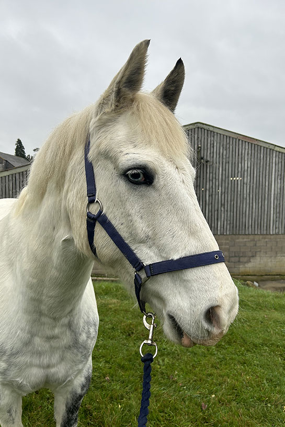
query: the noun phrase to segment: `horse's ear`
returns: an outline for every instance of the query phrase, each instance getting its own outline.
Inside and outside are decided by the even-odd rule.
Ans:
[[[151,93],[171,110],[173,113],[175,109],[183,86],[185,75],[185,68],[182,59],[179,59],[176,64],[173,70],[169,74],[163,82]]]
[[[103,112],[112,111],[123,107],[127,105],[132,101],[134,96],[141,88],[143,81],[147,56],[147,50],[151,40],[145,40],[135,46],[129,58],[125,64],[114,78],[111,83],[98,102],[97,107],[97,114],[99,115]]]

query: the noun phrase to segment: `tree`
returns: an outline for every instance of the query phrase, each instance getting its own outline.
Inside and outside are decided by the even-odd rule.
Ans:
[[[26,159],[30,162],[32,162],[35,158],[36,155],[39,150],[39,148],[37,148],[33,149],[33,150],[35,154],[32,156],[28,154],[26,157]]]
[[[16,143],[15,146],[15,156],[21,157],[27,160],[27,157],[25,152],[25,148],[21,140],[18,138]]]

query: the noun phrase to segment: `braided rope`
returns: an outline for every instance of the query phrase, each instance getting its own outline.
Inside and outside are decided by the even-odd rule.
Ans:
[[[149,406],[149,399],[151,394],[150,390],[151,372],[151,364],[153,361],[153,356],[150,352],[145,355],[141,359],[144,364],[144,368],[143,387],[141,405],[140,414],[138,420],[138,427],[145,427],[147,423],[147,416],[149,412],[148,408]]]

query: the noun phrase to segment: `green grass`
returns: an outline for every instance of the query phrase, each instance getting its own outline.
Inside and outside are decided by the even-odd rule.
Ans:
[[[152,378],[150,408],[148,427],[230,426],[247,427],[275,427],[285,425],[285,324],[284,320],[285,306],[285,295],[248,288],[238,283],[240,298],[240,306],[239,315],[226,336],[214,347],[205,347],[197,346],[191,349],[186,349],[172,344],[165,340],[160,326],[155,332],[155,339],[158,345],[158,355],[152,365]],[[80,411],[79,426],[113,427],[136,426],[140,404],[143,366],[140,360],[139,349],[140,343],[147,338],[147,331],[143,326],[140,312],[121,285],[113,283],[95,283],[100,319],[99,337],[93,354],[93,377],[90,389],[84,400]],[[23,422],[25,427],[54,426],[53,417],[53,400],[50,392],[43,390],[23,398]]]

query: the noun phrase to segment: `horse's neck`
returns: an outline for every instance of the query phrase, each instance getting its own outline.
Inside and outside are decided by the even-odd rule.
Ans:
[[[36,206],[23,208],[18,215],[13,216],[13,211],[10,216],[11,242],[11,255],[16,263],[16,267],[13,273],[16,282],[15,286],[21,288],[22,299],[28,304],[31,299],[43,314],[58,316],[63,316],[77,307],[80,302],[92,269],[92,261],[81,254],[75,246],[66,210],[61,197],[51,192]]]

